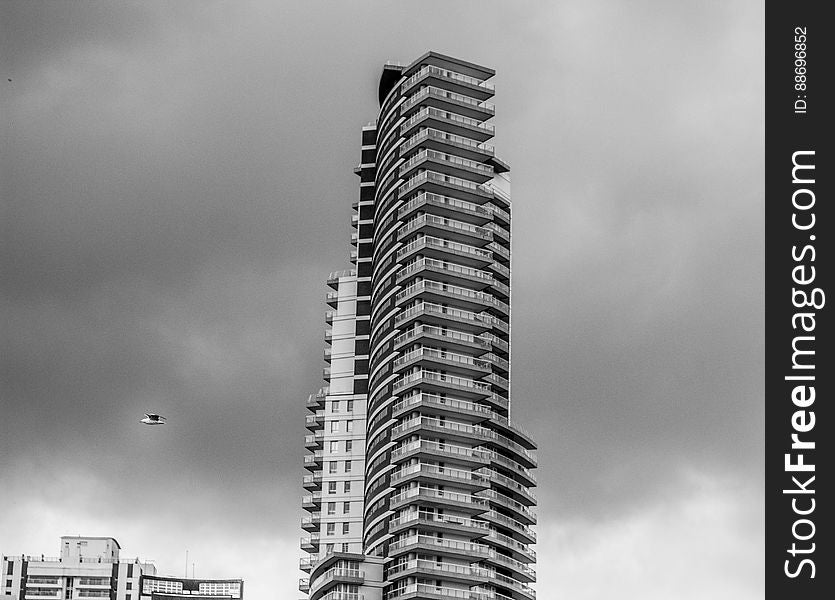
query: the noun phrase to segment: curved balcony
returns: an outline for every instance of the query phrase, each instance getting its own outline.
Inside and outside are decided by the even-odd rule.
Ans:
[[[398,395],[404,394],[409,390],[418,387],[422,390],[443,393],[452,392],[465,398],[485,398],[491,395],[490,384],[459,376],[424,370],[419,371],[405,375],[396,380],[393,387],[393,394]]]
[[[400,423],[391,430],[392,440],[419,430],[424,430],[447,437],[468,441],[476,440],[485,441],[490,445],[494,445],[512,453],[519,459],[521,464],[531,467],[536,466],[536,456],[530,451],[518,443],[494,431],[483,426],[444,420],[425,416],[411,419]]]
[[[457,373],[463,375],[473,375],[473,372],[482,373],[489,373],[491,366],[489,362],[471,356],[431,347],[420,346],[407,352],[393,362],[394,372],[402,372],[417,366],[442,369],[448,374]]]
[[[487,340],[471,333],[445,328],[428,325],[418,325],[394,338],[394,346],[395,350],[402,348],[406,344],[411,344],[417,342],[438,342],[443,344],[446,348],[454,350],[464,350],[477,356],[482,355],[491,349],[491,343]]]
[[[509,306],[489,293],[469,288],[436,281],[429,279],[424,279],[410,284],[395,296],[395,301],[399,303],[405,303],[412,299],[418,298],[433,301],[445,302],[453,299],[459,307],[471,310],[494,310],[500,314],[509,315]]]
[[[465,400],[420,392],[403,398],[393,406],[392,416],[396,418],[406,413],[419,409],[422,415],[454,415],[475,420],[477,422],[482,422],[491,418],[496,414],[488,405],[481,404]]]
[[[484,544],[439,538],[427,535],[412,535],[391,542],[389,546],[389,556],[394,557],[404,553],[413,552],[427,552],[446,555],[471,557],[475,560],[490,557],[490,548]]]
[[[485,568],[474,565],[465,565],[414,558],[407,561],[398,563],[388,568],[388,577],[395,580],[410,576],[424,578],[434,578],[463,583],[467,584],[486,583],[490,577],[491,571]]]
[[[421,255],[436,258],[448,258],[454,256],[457,263],[472,267],[484,267],[493,265],[492,252],[475,246],[432,236],[424,235],[412,241],[397,251],[397,261],[406,261],[409,256],[419,252]]]
[[[494,198],[492,192],[477,184],[468,180],[430,171],[423,171],[401,184],[398,190],[399,197],[403,198],[413,191],[423,191],[443,195],[451,193],[456,197],[479,204],[483,204]]]
[[[415,233],[421,232],[427,235],[435,234],[452,241],[456,241],[478,247],[483,247],[492,241],[492,233],[485,227],[477,226],[466,222],[425,213],[412,218],[399,228],[397,235],[398,241],[402,241]]]
[[[389,521],[389,532],[394,534],[406,529],[419,527],[423,530],[430,531],[440,531],[470,535],[476,537],[482,537],[488,535],[490,530],[490,525],[487,521],[454,515],[442,514],[422,510],[420,511],[405,512]]]
[[[536,596],[536,591],[529,586],[513,578],[494,571],[489,571],[486,583],[503,588],[510,592],[510,597],[514,600],[535,600]],[[497,593],[497,598],[506,598],[507,596]]]
[[[519,516],[521,521],[529,525],[536,523],[537,519],[536,515],[525,505],[504,494],[499,493],[495,490],[490,489],[477,492],[478,497],[490,501],[491,503],[513,511],[514,515]]]
[[[451,110],[466,116],[483,121],[492,117],[495,113],[495,106],[491,103],[458,93],[433,86],[423,86],[419,91],[411,95],[401,104],[401,115],[407,115],[410,111],[429,106],[443,110]]]
[[[454,509],[469,514],[478,514],[489,509],[488,500],[478,496],[445,490],[440,490],[428,487],[411,488],[394,495],[390,499],[389,510],[394,510],[417,502],[420,506],[429,505],[447,509]]]
[[[493,450],[487,449],[487,453],[491,464],[501,466],[509,470],[516,476],[521,478],[526,483],[531,486],[536,486],[537,482],[536,478],[530,470],[516,461]]]
[[[496,151],[492,145],[466,137],[431,128],[421,128],[418,132],[409,137],[399,148],[400,158],[404,158],[413,150],[418,147],[443,151],[452,151],[453,153],[472,160],[485,161],[493,157]]]
[[[332,567],[319,575],[312,579],[310,587],[310,600],[317,600],[322,597],[330,588],[340,583],[358,585],[362,585],[365,580],[365,572],[359,569],[340,567]]]
[[[490,510],[480,515],[484,520],[492,524],[498,525],[512,532],[519,540],[529,544],[536,544],[536,533],[529,527],[521,522],[503,514],[499,513],[494,510]]]
[[[404,179],[408,179],[420,169],[428,169],[438,173],[461,178],[481,184],[493,178],[494,174],[493,167],[471,159],[431,149],[424,148],[420,150],[399,167],[398,176]]]
[[[423,107],[417,111],[400,126],[400,135],[406,137],[419,126],[442,130],[457,135],[470,138],[484,143],[495,135],[495,127],[481,120],[473,118],[454,112],[431,107]]]
[[[391,474],[391,486],[403,485],[411,481],[418,480],[423,483],[430,483],[438,485],[453,485],[458,489],[466,489],[471,491],[487,489],[490,485],[490,481],[486,476],[479,473],[465,470],[422,463],[407,466]]]
[[[459,284],[463,282],[480,290],[490,286],[494,280],[492,274],[487,271],[432,258],[419,258],[404,266],[397,274],[397,283],[401,283],[410,278],[420,275],[425,276],[431,273],[432,279],[447,283]]]
[[[400,92],[404,94],[421,82],[425,82],[429,85],[435,85],[454,92],[468,95],[482,101],[492,97],[495,92],[495,87],[484,80],[432,65],[425,65],[403,82]]]
[[[475,225],[482,225],[490,220],[490,213],[485,207],[471,202],[428,192],[422,192],[412,198],[398,209],[398,219],[405,220],[416,211],[430,209],[433,215],[459,220],[463,218]]]
[[[527,582],[532,582],[536,581],[536,572],[527,564],[507,556],[498,553],[491,548],[487,562],[496,564],[512,570],[517,575],[520,580]]]
[[[391,460],[394,464],[413,457],[426,457],[430,459],[441,459],[451,464],[472,465],[482,465],[489,464],[491,452],[478,448],[473,448],[425,439],[418,439],[401,445],[393,449],[391,455]]]
[[[482,540],[483,542],[502,549],[506,552],[510,552],[510,556],[520,562],[528,564],[536,562],[536,552],[525,543],[519,541],[509,536],[491,530],[489,534]]]

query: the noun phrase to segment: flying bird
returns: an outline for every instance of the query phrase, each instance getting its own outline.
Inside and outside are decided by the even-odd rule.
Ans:
[[[161,425],[165,424],[166,418],[157,414],[149,413],[145,413],[145,418],[141,419],[140,422],[147,425]]]

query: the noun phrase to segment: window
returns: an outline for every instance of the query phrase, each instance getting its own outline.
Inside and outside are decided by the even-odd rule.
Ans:
[[[326,554],[331,553],[333,552],[334,548],[334,544],[330,543],[328,544],[326,544]]]
[[[11,576],[12,575],[13,575],[14,566],[14,562],[10,560],[7,564],[7,575]]]
[[[343,502],[343,514],[348,514],[350,511],[350,504],[352,503],[345,501],[347,502]]]
[[[343,543],[342,546],[342,552],[349,552],[349,544],[347,543]]]
[[[346,401],[347,405],[347,410],[348,412],[352,412],[354,409],[354,400],[348,400]]]
[[[127,582],[126,585],[126,590],[132,590],[132,582]]]
[[[350,493],[351,489],[351,481],[345,481],[344,484],[344,493]]]
[[[350,522],[346,522],[342,524],[342,533],[347,536],[350,532]]]
[[[329,474],[333,474],[337,473],[337,461],[329,461],[328,466],[328,468]]]
[[[326,535],[331,536],[335,534],[335,523],[327,523],[326,526]]]
[[[346,473],[350,473],[352,469],[352,461],[348,460],[346,460],[345,463],[345,471]]]
[[[329,481],[331,482],[328,482],[328,494],[333,494],[337,493],[337,482],[333,481]]]
[[[352,450],[353,441],[351,440],[346,440],[345,445],[345,451],[347,452],[351,452]]]
[[[336,502],[328,502],[327,505],[327,515],[332,515],[336,514]]]
[[[339,412],[339,408],[340,402],[339,400],[334,400],[331,405],[331,409],[333,413],[337,413]]]
[[[348,420],[347,422],[346,420],[346,431],[350,433],[351,432],[353,432],[353,422],[352,420]]]
[[[338,453],[339,451],[339,442],[337,441],[332,441],[330,442],[329,451],[331,453]]]
[[[330,423],[331,427],[330,431],[333,433],[335,432],[339,432],[339,421],[331,421]]]

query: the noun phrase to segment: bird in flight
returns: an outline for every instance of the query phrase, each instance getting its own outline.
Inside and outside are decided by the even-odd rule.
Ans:
[[[157,414],[149,413],[145,413],[145,418],[141,419],[140,422],[147,425],[161,425],[165,424],[166,418]]]

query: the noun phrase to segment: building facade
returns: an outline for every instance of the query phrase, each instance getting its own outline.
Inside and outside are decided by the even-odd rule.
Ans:
[[[15,556],[3,556],[1,585],[2,597],[12,600],[83,600],[95,599],[126,600],[139,600],[140,580],[143,576],[155,574],[156,569],[152,562],[120,558],[120,546],[115,539],[107,537],[66,536],[61,538],[61,551],[57,557],[19,555]]]
[[[328,281],[325,380],[330,384],[308,398],[306,467],[302,548],[310,554],[300,564],[309,575],[299,583],[311,600],[441,599],[446,598],[533,600],[534,525],[535,445],[529,434],[510,420],[510,220],[509,169],[488,142],[493,136],[492,69],[430,51],[407,66],[386,64],[379,82],[379,118],[362,130],[359,201],[354,204],[351,270],[332,274]]]
[[[187,598],[194,600],[219,600],[224,599],[243,600],[243,581],[239,579],[202,579],[171,577],[163,577],[152,575],[143,575],[140,580],[141,600],[180,600]]]

